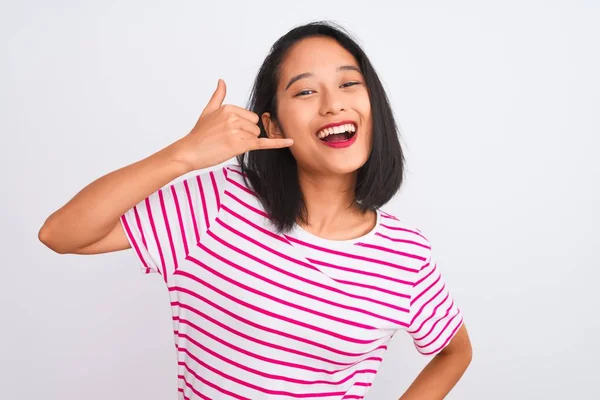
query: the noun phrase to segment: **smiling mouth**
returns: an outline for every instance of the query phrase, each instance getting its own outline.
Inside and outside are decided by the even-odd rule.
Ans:
[[[316,134],[318,138],[322,141],[330,143],[338,143],[345,142],[353,138],[356,134],[357,130],[357,126],[352,123],[325,129],[320,131]]]

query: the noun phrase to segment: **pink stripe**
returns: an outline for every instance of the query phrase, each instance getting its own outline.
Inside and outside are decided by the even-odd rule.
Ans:
[[[420,345],[416,344],[416,348],[423,349],[435,343],[446,330],[453,320],[457,317],[461,318],[459,313],[457,313],[450,319],[436,338],[426,345]],[[452,337],[458,328],[458,325],[453,331],[451,335]],[[447,338],[444,343],[445,345],[449,340],[450,338]]]
[[[183,337],[201,350],[203,355],[205,353],[212,355],[214,358],[219,359],[228,364],[255,375],[278,381],[282,381],[305,385],[313,385],[317,384],[332,385],[340,385],[357,375],[367,373],[374,374],[378,371],[371,369],[357,370],[340,380],[334,382],[322,380],[318,380],[310,381],[297,379],[282,375],[277,375],[268,373],[249,367],[230,358],[224,356],[212,350],[208,347],[203,345],[192,338],[182,333],[180,337]],[[179,346],[179,351],[182,351],[189,355],[193,354],[189,348]],[[281,363],[275,363],[281,365]]]
[[[213,190],[215,197],[217,206],[217,210],[219,210],[221,205],[219,192],[218,190],[218,186],[216,182],[215,176],[213,171],[212,170],[209,174],[211,179]]]
[[[253,389],[265,393],[273,395],[288,396],[298,398],[313,398],[343,395],[343,392],[333,392],[315,393],[299,394],[291,392],[270,390],[254,384],[245,381],[223,372],[216,368],[211,366],[199,359],[188,351],[187,349],[178,349],[188,355],[188,357],[192,359],[205,368],[222,377],[230,381]],[[177,363],[184,366],[192,375],[196,376],[192,369],[184,362]]]
[[[400,251],[387,248],[380,246],[363,243],[358,243],[355,245],[363,247],[382,251],[402,256],[409,258],[416,259],[422,261],[426,261],[426,258],[424,257],[413,254]]]
[[[381,224],[381,226],[391,230],[398,231],[406,232],[411,233],[420,237],[426,240],[428,239],[419,232],[418,231],[405,228],[389,226],[390,225]]]
[[[431,314],[427,318],[422,321],[418,328],[413,330],[407,331],[409,334],[413,335],[420,331],[430,319],[434,317],[437,310],[439,308],[444,304],[450,295],[450,293],[447,293],[443,300],[437,305],[436,305]],[[413,319],[413,324],[417,319],[417,318],[423,311],[427,305],[437,298],[437,297],[444,290],[443,286],[436,294],[423,305],[417,314]]]
[[[382,361],[382,357],[377,357],[371,356],[356,362],[345,363],[336,361],[318,356],[312,353],[308,353],[295,349],[264,341],[246,334],[241,331],[232,328],[200,311],[189,305],[178,302],[173,302],[170,304],[174,307],[180,307],[193,313],[221,328],[230,332],[240,337],[258,344],[274,349],[310,358],[327,363],[344,367],[330,372],[335,373],[346,370],[361,362],[368,361]],[[193,323],[181,317],[173,317],[173,320],[190,326],[198,330],[202,329]],[[243,322],[249,321],[232,314],[232,317]],[[301,341],[305,343],[312,344],[311,342],[305,341]],[[260,325],[255,326],[262,329]],[[324,372],[331,373],[328,371],[322,370]]]
[[[217,218],[216,221],[218,223],[222,226],[245,240],[254,244],[270,253],[274,255],[301,266],[320,272],[317,268],[308,263],[298,260],[272,249],[272,248],[259,242],[259,241],[253,239],[222,221],[221,219]],[[258,227],[255,224],[236,213],[224,206],[223,209],[230,213],[232,215],[238,218],[242,221],[253,227]],[[277,236],[275,234],[269,231],[264,232],[268,234],[272,237],[271,235]]]
[[[178,275],[184,276],[199,283],[226,298],[234,302],[254,311],[267,316],[296,325],[334,337],[348,342],[360,344],[370,344],[375,342],[380,339],[364,340],[358,339],[339,334],[335,332],[331,331],[300,321],[275,313],[242,300],[218,288],[196,276],[186,272],[182,271]],[[190,259],[197,264],[203,266],[198,260]],[[204,267],[208,269],[205,265]]]
[[[231,167],[227,167],[227,170],[231,171],[238,174],[239,175],[245,178],[247,178],[247,174],[244,173],[236,169]]]
[[[337,282],[351,286],[355,286],[376,291],[388,294],[389,295],[397,297],[409,299],[410,295],[402,293],[397,291],[381,288],[377,286],[364,284],[357,282],[342,280],[336,279]]]
[[[320,368],[316,368],[308,366],[279,360],[262,356],[256,353],[251,352],[240,347],[232,344],[216,336],[187,320],[179,318],[178,321],[192,327],[197,331],[226,346],[234,350],[239,353],[244,354],[248,356],[268,363],[319,373],[323,373],[329,375],[333,375],[346,370],[350,367],[339,370],[330,371]],[[178,337],[183,338],[195,344],[196,346],[201,347],[194,339],[185,334],[176,331],[175,333]],[[358,363],[354,363],[352,366],[356,365]],[[375,370],[369,370],[375,373]]]
[[[405,309],[394,304],[388,303],[368,297],[347,293],[339,289],[327,286],[316,282],[310,281],[281,269],[258,258],[250,254],[226,244],[229,247],[235,251],[248,257],[260,263],[285,274],[326,289],[351,297],[382,305],[396,310],[405,311]],[[287,260],[304,267],[309,268],[318,272],[321,273],[317,268],[311,265],[292,258],[280,253],[274,251],[268,247],[257,241],[238,231],[217,218],[216,222],[238,236],[274,254],[279,257]],[[215,237],[209,230],[208,234],[215,239]],[[332,279],[329,276],[328,279]]]
[[[413,284],[413,287],[417,287],[418,286],[424,281],[430,277],[431,275],[437,271],[436,268],[432,268],[430,272],[425,276]],[[432,264],[428,263],[421,269],[421,272],[425,269],[429,267]]]
[[[184,385],[202,400],[211,400],[211,399],[203,395],[199,392],[188,382],[187,381],[183,375],[178,375],[178,379],[183,381]],[[184,389],[180,388],[177,390],[182,393],[184,400],[191,400],[191,398],[187,397],[184,393],[183,395]]]
[[[134,206],[133,210],[134,212],[135,217],[137,226],[142,240],[143,245],[148,251],[148,248],[145,237],[143,228],[142,227],[141,219],[138,212],[137,206]],[[150,273],[150,268],[147,267],[147,269],[146,273]]]
[[[192,217],[193,226],[195,235],[196,243],[200,242],[200,237],[198,225],[196,216],[195,214],[194,203],[191,196],[191,192],[189,188],[188,181],[189,180],[184,180],[184,185],[188,202],[189,210]]]
[[[405,239],[393,238],[389,236],[383,234],[379,232],[376,232],[375,235],[386,239],[396,243],[403,243],[415,245],[429,250],[431,249],[431,247],[425,244],[420,243],[415,241]]]
[[[428,355],[436,353],[445,347],[449,342],[455,335],[458,330],[459,330],[463,323],[462,315],[459,321],[459,322],[459,323],[451,333],[450,336],[446,339],[442,345],[433,351],[427,353],[423,353],[421,354]],[[460,310],[459,313],[460,315]]]
[[[189,253],[186,234],[185,229],[185,225],[182,218],[182,215],[176,191],[174,184],[171,188],[172,195],[175,205],[180,231],[182,241],[184,248],[185,254]],[[175,270],[177,267],[177,261],[175,258]],[[175,251],[173,248],[173,253],[175,256]]]
[[[183,375],[178,375],[178,379],[182,380],[185,386],[201,399],[204,400],[211,400],[211,399],[203,395],[199,392],[188,382],[187,381]],[[184,400],[192,400],[184,394],[183,395],[184,389],[180,388],[177,390],[182,393]]]
[[[151,206],[150,201],[148,196],[145,201],[146,209],[151,226],[153,234],[159,254],[163,272],[163,278],[166,283],[167,279],[166,267],[161,245],[159,240],[154,221],[152,214]],[[159,189],[159,194],[161,191]]]
[[[394,291],[386,290],[372,285],[368,285],[356,282],[335,279],[330,278],[340,283],[383,292],[395,296],[405,298],[409,298],[411,296]],[[273,238],[286,242],[282,237],[257,225],[225,206],[223,206],[223,209],[240,220]],[[261,244],[257,244],[268,251],[276,255],[287,259],[287,257]],[[307,260],[313,263],[325,265],[325,266],[336,267],[331,264],[323,263],[316,260],[306,258]],[[292,260],[294,262],[312,269],[317,269],[313,266],[308,264],[301,263],[297,260]],[[388,279],[396,281],[400,283],[413,284],[406,281],[397,280],[393,278],[386,278]],[[405,312],[409,311],[406,308],[396,307],[395,308]],[[244,237],[247,240],[251,240],[240,232],[238,236]],[[246,205],[244,202],[238,199],[241,205]],[[224,224],[220,219],[218,222],[222,225]],[[368,276],[369,272],[363,272]],[[357,270],[347,269],[350,271],[355,271]],[[339,267],[337,268],[344,269],[343,267]],[[383,277],[383,275],[375,274],[380,276]]]
[[[441,280],[441,276],[438,275],[438,278],[424,290],[416,297],[412,300],[411,300],[410,304],[411,306],[421,297],[433,287]]]
[[[185,400],[192,400],[184,394],[184,389],[182,388],[178,388],[178,391],[183,394],[182,395],[184,399]],[[181,375],[179,375],[180,379],[183,379],[183,376]],[[191,389],[189,390],[194,390],[193,388],[188,386]],[[185,382],[184,383],[187,387],[187,382]],[[201,396],[200,394],[199,396]]]
[[[190,374],[196,379],[220,392],[233,397],[237,399],[244,400],[251,400],[251,399],[238,395],[215,384],[207,380],[199,375],[190,368],[188,366],[185,362],[181,361],[177,364],[185,367],[186,371]],[[178,375],[178,379],[182,379],[186,385],[188,387],[197,395],[202,396],[203,400],[204,399],[212,400],[211,399],[200,394],[186,379],[185,375]]]
[[[203,212],[205,221],[205,229],[209,229],[210,227],[210,221],[209,221],[207,205],[205,197],[204,192],[201,176],[202,175],[197,175],[196,178],[198,185],[199,190],[201,199],[202,207]]]
[[[231,183],[240,189],[253,196],[256,197],[257,195],[255,192],[231,178],[227,177],[227,181]]]
[[[142,239],[143,246],[148,250],[147,242],[146,241],[144,231],[142,227],[141,218],[140,218],[137,206],[134,207],[134,212],[136,219],[137,227],[138,225],[138,230]],[[145,264],[147,269],[146,271],[147,275],[152,270],[147,266],[145,260],[144,263]]]
[[[425,308],[428,304],[432,302],[442,293],[446,286],[445,287],[445,283],[440,290],[426,302],[422,305],[417,314],[412,318],[411,322],[411,326],[413,325]],[[421,323],[418,329],[410,331],[408,331],[408,333],[413,334],[421,330],[424,325],[434,314],[432,314],[432,315]],[[449,292],[446,297],[440,304],[443,304],[449,296]],[[439,307],[439,305],[435,307]]]
[[[249,292],[283,305],[303,311],[310,314],[316,315],[329,320],[364,329],[371,330],[376,330],[375,326],[366,325],[353,321],[329,315],[282,299],[250,287],[250,286],[241,283],[221,273],[198,260],[192,257],[187,258],[191,260],[199,266],[225,281]],[[262,279],[261,280],[266,281],[266,279]]]
[[[428,332],[422,336],[418,338],[414,338],[415,341],[420,341],[428,337],[438,324],[441,321],[447,317],[450,313],[450,311],[454,305],[454,300],[453,300],[450,305],[447,309],[444,315],[440,318],[433,324]],[[444,301],[449,297],[447,296],[445,300],[437,306],[436,309],[440,306],[446,302]],[[435,310],[431,317],[429,318],[432,318],[436,314]]]
[[[374,263],[387,266],[398,269],[403,270],[410,272],[418,272],[417,269],[401,266],[397,264],[388,262],[385,261],[357,255],[338,251],[325,248],[308,243],[287,235],[283,235],[290,241],[299,244],[303,246],[331,254],[337,255],[353,259],[358,260]]]
[[[383,345],[364,353],[351,353],[342,351],[332,347],[297,336],[278,330],[274,329],[255,323],[232,312],[224,308],[193,291],[180,287],[177,286],[169,288],[169,291],[176,291],[181,293],[185,293],[210,305],[214,308],[244,323],[253,327],[258,328],[267,332],[315,346],[344,356],[355,357],[359,357],[379,349],[383,348],[387,349],[387,346]],[[174,273],[180,274],[180,269]]]
[[[400,220],[396,217],[388,213],[381,210],[379,210],[382,217],[395,220],[395,221],[399,221]]]
[[[223,210],[234,216],[240,220],[258,230],[264,234],[272,238],[280,241],[284,243],[289,244],[289,242],[279,235],[260,226],[254,223],[228,207],[223,204]]]
[[[382,279],[387,280],[398,283],[412,286],[414,284],[411,282],[395,278],[385,275],[367,271],[359,270],[347,267],[344,267],[325,262],[307,257],[306,259],[312,263],[335,269],[341,270],[358,274],[376,277]]]
[[[371,273],[344,267],[341,267],[307,258],[311,263],[319,264],[333,268],[374,276],[394,281],[400,283],[412,285],[412,282],[404,281],[379,274]],[[242,221],[269,236],[275,239],[286,242],[285,240],[278,235],[259,226],[232,210],[226,206],[222,208]],[[409,298],[409,296],[400,294],[396,292],[386,291],[377,287],[362,284],[354,282],[342,281],[338,281],[338,282],[370,289],[386,292],[386,293],[401,297]],[[269,215],[249,205],[240,199],[233,195],[231,195],[237,202],[252,211],[264,217]],[[425,261],[425,258],[421,259]],[[403,310],[407,311],[409,310],[403,309]]]
[[[177,254],[174,245],[174,243],[170,227],[169,219],[165,205],[164,198],[162,189],[159,192],[159,196],[162,213],[165,226],[168,238],[172,256],[174,269],[178,268]],[[167,275],[165,271],[165,278]],[[178,212],[179,210],[177,206]]]
[[[237,202],[250,210],[263,217],[268,219],[269,217],[270,219],[269,214],[259,209],[248,204],[235,195],[226,189],[224,193]]]
[[[128,236],[129,237],[138,256],[138,257],[141,261],[146,269],[146,273],[150,273],[150,269],[143,255],[140,250],[138,245],[127,221],[125,214],[121,216],[121,221],[122,221]]]
[[[241,266],[241,265],[235,263],[220,255],[204,245],[200,243],[197,245],[207,254],[212,256],[221,262],[229,265],[234,268],[258,279],[285,290],[323,303],[369,315],[402,325],[403,322],[378,315],[377,314],[371,313],[357,307],[353,307],[346,304],[337,303],[327,299],[319,297],[308,292],[304,292],[272,280]],[[227,245],[225,241],[212,232],[209,234],[222,244]],[[410,311],[404,308],[405,313]],[[237,252],[235,248],[233,250]],[[231,248],[232,246],[227,246]]]

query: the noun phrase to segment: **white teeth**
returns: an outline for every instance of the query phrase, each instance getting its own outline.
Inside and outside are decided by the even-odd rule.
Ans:
[[[354,124],[345,124],[338,126],[324,129],[318,132],[317,135],[319,139],[323,139],[328,136],[332,134],[337,134],[345,132],[355,132],[356,128]]]

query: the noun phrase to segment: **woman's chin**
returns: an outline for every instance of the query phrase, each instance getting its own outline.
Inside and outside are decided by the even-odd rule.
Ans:
[[[345,175],[353,173],[357,171],[367,162],[368,158],[367,152],[360,152],[361,154],[346,152],[337,154],[320,154],[316,155],[314,154],[310,157],[301,157],[295,158],[301,169],[308,171],[318,175]]]
[[[337,158],[326,160],[326,167],[327,171],[334,174],[344,175],[356,172],[365,164],[366,160],[354,158],[347,157],[343,158]]]

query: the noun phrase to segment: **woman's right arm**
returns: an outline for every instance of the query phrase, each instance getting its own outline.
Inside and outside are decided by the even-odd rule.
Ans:
[[[226,92],[225,83],[220,79],[217,88],[191,132],[166,148],[142,160],[101,177],[84,188],[66,204],[48,217],[38,234],[39,240],[57,253],[90,254],[102,253],[126,249],[130,247],[120,222],[120,217],[126,212],[155,192],[178,177],[192,171],[212,167],[250,150],[271,149],[291,146],[293,142],[288,139],[273,139],[259,138],[258,115],[242,108],[230,105],[222,105]]]
[[[120,216],[166,184],[189,171],[185,164],[177,159],[177,142],[147,158],[103,176],[87,186],[61,208],[49,216],[40,230],[38,236],[41,242],[54,251],[61,254],[95,254],[126,249],[130,247],[120,222]]]

